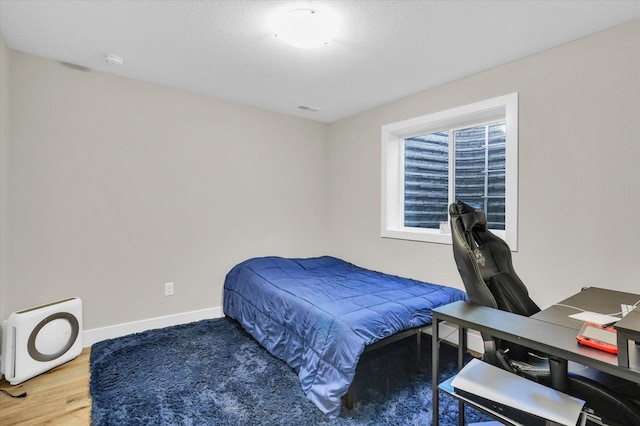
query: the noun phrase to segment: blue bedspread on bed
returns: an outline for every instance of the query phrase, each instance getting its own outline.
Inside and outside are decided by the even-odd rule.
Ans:
[[[389,275],[361,268],[336,258],[326,256],[307,259],[288,259],[277,257],[254,258],[236,265],[227,275],[224,287],[224,313],[240,322],[244,328],[272,354],[284,360],[297,371],[302,388],[308,398],[330,417],[339,415],[342,396],[346,393],[353,379],[359,358],[366,346],[404,330],[430,324],[432,320],[431,308],[459,300],[466,300],[465,292],[457,289]]]

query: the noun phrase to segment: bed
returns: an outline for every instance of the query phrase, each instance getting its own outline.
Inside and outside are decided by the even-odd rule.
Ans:
[[[378,345],[385,339],[392,339],[395,335],[429,325],[432,320],[431,309],[458,300],[466,300],[466,294],[458,289],[390,275],[362,268],[337,258],[327,256],[303,259],[284,258],[272,256],[249,259],[233,267],[225,278],[223,307],[225,315],[234,319],[272,354],[285,361],[297,371],[301,386],[308,399],[332,419],[340,414],[341,399],[347,392],[354,377],[357,363],[365,348]]]

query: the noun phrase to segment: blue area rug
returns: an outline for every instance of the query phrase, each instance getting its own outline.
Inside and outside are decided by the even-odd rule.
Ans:
[[[398,425],[430,425],[432,420],[431,359],[430,338],[423,338],[423,361],[419,372],[415,371],[415,339],[408,339],[364,355],[360,361],[354,382],[357,400],[352,410],[343,409],[339,418],[330,420],[307,399],[302,392],[295,372],[284,362],[272,356],[232,320],[221,318],[154,330],[97,343],[92,348],[90,360],[92,407],[92,425]],[[441,425],[457,425],[457,401],[440,392]],[[443,380],[456,372],[456,350],[443,344],[441,350],[441,370]],[[483,421],[487,417],[467,407],[467,421]]]

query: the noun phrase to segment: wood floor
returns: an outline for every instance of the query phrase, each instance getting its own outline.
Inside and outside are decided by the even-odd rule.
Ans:
[[[23,398],[12,398],[0,392],[0,425],[4,426],[15,425],[78,425],[85,426],[90,424],[91,398],[89,392],[89,382],[90,378],[89,365],[90,348],[85,348],[77,358],[16,386],[11,385],[3,379],[0,383],[0,389],[4,389],[15,395],[27,392],[27,396]]]

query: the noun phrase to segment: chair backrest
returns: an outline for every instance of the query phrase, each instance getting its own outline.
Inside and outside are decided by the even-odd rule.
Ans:
[[[505,242],[487,229],[486,217],[483,211],[475,208],[461,201],[449,205],[450,223],[454,257],[469,299],[473,303],[491,307],[527,316],[532,315],[541,310],[530,298],[525,285],[520,279],[513,268],[510,248]]]

